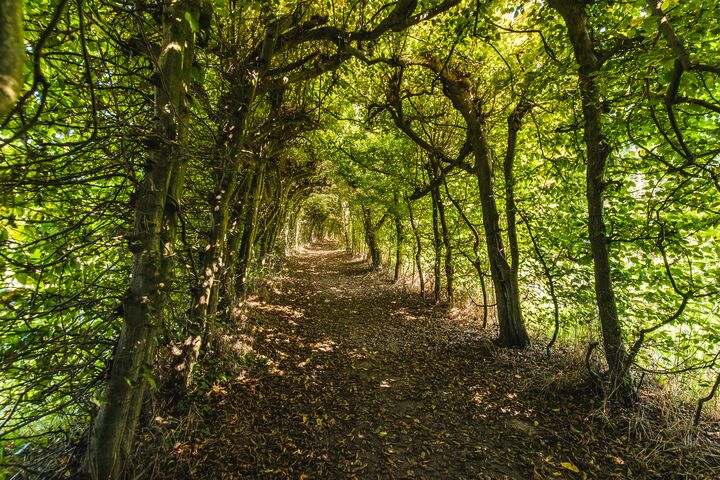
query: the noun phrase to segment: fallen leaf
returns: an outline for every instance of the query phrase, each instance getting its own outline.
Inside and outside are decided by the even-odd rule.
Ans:
[[[562,462],[561,461],[560,466],[575,473],[579,473],[580,471],[578,467],[572,463],[570,462]]]

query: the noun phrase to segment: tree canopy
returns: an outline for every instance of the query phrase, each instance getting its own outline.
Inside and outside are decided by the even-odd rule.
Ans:
[[[497,344],[514,349],[545,342],[549,355],[557,341],[587,345],[587,364],[615,403],[633,404],[646,374],[684,375],[696,400],[717,386],[720,337],[720,6],[709,0],[624,1],[328,0],[75,0],[4,2],[0,8],[0,275],[0,450],[0,456],[23,460],[24,452],[50,450],[82,438],[67,469],[91,479],[119,479],[132,447],[144,401],[160,388],[181,397],[193,388],[193,378],[221,347],[222,333],[242,327],[242,306],[258,279],[281,263],[286,254],[301,243],[333,236],[354,252],[364,252],[375,267],[389,266],[434,302],[476,302],[480,321],[496,329]]]

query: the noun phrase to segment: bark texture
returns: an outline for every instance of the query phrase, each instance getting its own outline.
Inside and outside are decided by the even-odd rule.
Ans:
[[[199,15],[199,2],[191,0],[168,2],[164,7],[163,44],[156,70],[162,83],[155,90],[156,138],[145,168],[145,177],[136,197],[134,231],[129,240],[134,259],[130,286],[123,303],[124,319],[105,393],[106,402],[102,405],[93,423],[83,464],[83,474],[91,479],[108,480],[120,478],[130,455],[151,368],[156,349],[156,332],[162,322],[164,287],[168,270],[166,261],[174,239],[177,204],[182,182],[182,153],[178,147],[182,139],[185,88],[191,72],[194,38],[188,17]]]
[[[478,104],[474,101],[473,88],[465,78],[446,72],[441,75],[445,94],[465,119],[475,159],[474,171],[478,183],[489,263],[495,291],[500,332],[498,341],[501,345],[509,347],[526,347],[530,342],[522,315],[518,282],[506,254],[500,226],[500,216],[497,206],[493,183],[492,154],[486,131],[484,116]],[[429,64],[430,68],[442,72],[434,62]]]
[[[594,268],[594,283],[596,299],[603,337],[603,344],[609,369],[610,381],[610,396],[623,402],[631,401],[634,394],[629,373],[629,360],[623,338],[611,276],[610,258],[603,210],[606,167],[611,150],[605,141],[602,131],[602,115],[600,94],[596,79],[601,67],[601,63],[596,55],[588,20],[583,3],[570,0],[551,0],[550,5],[560,13],[565,22],[578,66],[578,75],[584,121],[584,138],[586,150],[586,185],[588,212],[588,233],[590,241]]]
[[[23,0],[3,0],[0,4],[0,119],[4,118],[13,108],[18,99],[23,82],[24,59],[23,22]]]
[[[365,238],[368,249],[371,262],[374,269],[379,269],[381,266],[381,253],[380,246],[377,239],[377,231],[381,228],[387,217],[387,213],[376,223],[373,222],[371,209],[366,207],[362,207],[363,219],[363,224],[365,232]]]

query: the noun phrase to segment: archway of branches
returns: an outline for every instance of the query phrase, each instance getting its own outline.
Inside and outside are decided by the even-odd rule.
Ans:
[[[435,303],[475,303],[483,323],[497,328],[496,343],[507,349],[543,343],[549,355],[559,342],[584,344],[588,369],[613,404],[632,405],[639,399],[646,374],[674,374],[692,386],[688,400],[697,401],[696,425],[718,386],[718,290],[720,233],[718,7],[704,0],[652,2],[481,2],[472,0],[298,1],[167,0],[158,2],[89,0],[3,3],[0,60],[2,133],[0,255],[1,419],[0,448],[57,446],[58,438],[84,439],[75,453],[77,471],[90,478],[120,478],[131,452],[143,405],[158,388],[181,399],[192,390],[196,368],[219,351],[222,334],[240,328],[243,306],[256,285],[303,243],[331,239]]]

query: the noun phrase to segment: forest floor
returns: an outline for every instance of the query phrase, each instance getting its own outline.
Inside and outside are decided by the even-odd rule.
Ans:
[[[239,479],[244,478],[290,479],[345,478],[374,479],[539,479],[544,478],[591,479],[720,479],[720,433],[715,426],[698,441],[689,443],[684,427],[668,428],[660,413],[651,407],[627,416],[611,416],[576,359],[559,352],[547,359],[541,346],[522,351],[496,349],[477,321],[459,319],[444,308],[422,302],[417,294],[404,291],[360,261],[327,245],[316,245],[291,258],[285,271],[248,304],[246,324],[254,352],[246,353],[244,368],[208,385],[181,416],[161,410],[140,441],[139,478]]]

